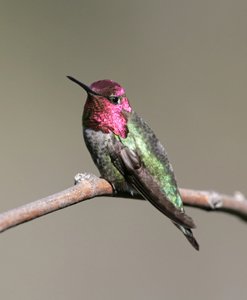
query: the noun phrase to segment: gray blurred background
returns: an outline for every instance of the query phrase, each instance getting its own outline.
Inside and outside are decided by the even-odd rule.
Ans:
[[[109,78],[119,82],[124,86],[135,110],[146,119],[166,146],[180,186],[195,189],[215,190],[230,194],[237,190],[247,194],[246,180],[247,168],[246,114],[247,104],[247,2],[230,0],[198,1],[98,1],[2,1],[0,5],[0,67],[0,137],[1,141],[0,172],[0,211],[6,210],[62,190],[72,185],[75,173],[84,171],[98,174],[85,147],[81,134],[81,116],[86,94],[67,79],[65,75],[72,75],[88,84],[96,80]],[[170,299],[247,299],[246,238],[247,224],[230,215],[206,212],[191,208],[186,210],[199,227],[194,231],[202,249],[198,254],[168,220],[147,202],[103,197],[87,201],[20,226],[0,235],[0,299]]]

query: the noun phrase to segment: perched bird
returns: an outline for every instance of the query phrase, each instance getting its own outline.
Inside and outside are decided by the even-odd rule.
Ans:
[[[94,162],[98,168],[102,177],[111,183],[116,193],[133,195],[140,194],[170,219],[182,232],[195,249],[199,251],[199,246],[191,230],[195,225],[191,217],[185,214],[181,197],[177,185],[172,167],[168,159],[166,151],[152,130],[147,124],[132,108],[126,95],[123,87],[118,83],[111,80],[103,80],[97,81],[88,86],[72,77],[68,75],[68,78],[83,88],[87,93],[87,97],[82,118],[83,132],[85,142]]]

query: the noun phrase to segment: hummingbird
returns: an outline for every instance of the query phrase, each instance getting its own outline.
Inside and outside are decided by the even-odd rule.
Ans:
[[[85,142],[90,154],[102,177],[108,181],[112,186],[115,193],[119,195],[140,196],[147,200],[161,212],[168,217],[183,234],[195,249],[199,251],[199,245],[194,237],[191,229],[195,228],[195,223],[185,212],[175,177],[173,169],[168,159],[166,150],[147,123],[133,110],[128,99],[124,88],[119,84],[112,80],[101,80],[94,82],[89,86],[70,76],[66,76],[71,80],[83,88],[86,92],[87,96],[82,117],[83,134]]]

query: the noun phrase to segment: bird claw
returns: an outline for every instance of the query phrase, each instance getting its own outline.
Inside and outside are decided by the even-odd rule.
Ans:
[[[79,173],[75,175],[74,178],[74,185],[76,185],[80,183],[85,180],[89,180],[91,178],[92,174],[86,173]]]

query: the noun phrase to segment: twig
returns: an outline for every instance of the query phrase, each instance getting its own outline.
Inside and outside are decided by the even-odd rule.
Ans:
[[[0,233],[10,228],[52,212],[91,198],[105,195],[109,196],[128,197],[130,195],[122,195],[114,194],[112,187],[106,180],[99,178],[94,175],[85,173],[79,175],[80,183],[63,191],[8,211],[0,214]],[[184,204],[190,206],[206,210],[212,210],[228,212],[228,213],[236,215],[247,221],[247,200],[241,193],[237,193],[233,196],[222,195],[215,192],[190,190],[186,189],[180,189],[181,194]],[[135,197],[135,199],[142,199],[139,197]]]

